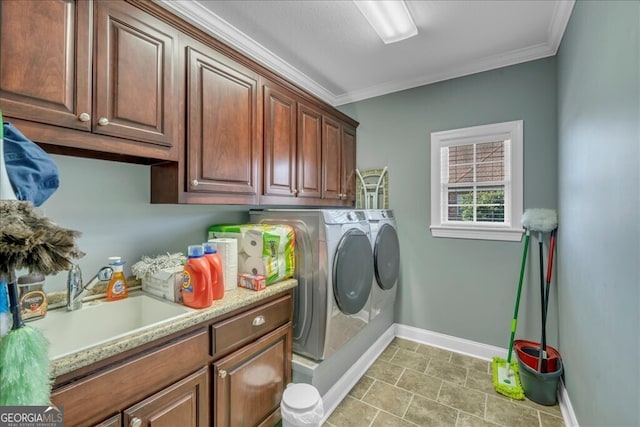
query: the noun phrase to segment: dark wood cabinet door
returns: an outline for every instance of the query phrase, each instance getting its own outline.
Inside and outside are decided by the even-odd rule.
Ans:
[[[322,198],[322,192],[322,116],[321,112],[307,105],[299,104],[298,111],[298,184],[297,188],[299,197],[312,198]]]
[[[122,415],[119,413],[102,422],[94,425],[94,427],[121,427],[122,425]]]
[[[280,87],[268,83],[264,85],[264,195],[294,196],[297,190],[296,179],[297,156],[296,139],[296,102],[292,95]]]
[[[40,1],[0,1],[0,106],[5,116],[88,131],[91,125],[91,58],[90,3],[85,1],[44,0]]]
[[[339,122],[324,115],[322,125],[322,156],[323,178],[322,197],[325,199],[341,199],[341,187],[342,183],[341,172],[341,126]]]
[[[213,364],[212,372],[214,389],[213,404],[215,427],[230,427],[273,426],[280,418],[279,406],[284,389],[291,380],[291,361],[292,331],[291,324],[288,323]]]
[[[355,169],[356,171],[356,128],[342,124],[341,152],[341,158],[342,198],[347,204],[352,205],[355,201],[356,181]]]
[[[204,427],[210,425],[209,412],[209,369],[205,367],[195,373],[155,394],[123,412],[124,426],[137,425],[152,427],[179,426],[184,427]],[[137,420],[141,421],[140,425]]]
[[[259,109],[258,90],[259,75],[210,48],[194,43],[187,47],[187,121],[187,150],[188,154],[186,187],[189,192],[209,192],[221,194],[235,194],[258,195],[260,190],[260,181],[259,172],[262,161],[262,133],[258,126]]]
[[[124,2],[95,1],[96,59],[94,73],[95,88],[94,99],[93,132],[171,147],[175,142],[177,134],[177,121],[179,117],[177,107],[180,103],[177,89],[178,31],[137,8]]]

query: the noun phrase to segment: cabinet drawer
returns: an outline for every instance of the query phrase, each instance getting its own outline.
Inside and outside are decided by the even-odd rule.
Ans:
[[[212,344],[211,354],[214,356],[220,356],[236,349],[268,333],[291,320],[292,316],[292,299],[290,293],[288,295],[259,307],[215,324],[211,325],[212,337]]]
[[[64,407],[65,425],[84,425],[97,422],[112,414],[164,388],[183,377],[206,365],[209,359],[208,351],[209,343],[208,331],[204,328],[178,341],[174,341],[127,361],[59,388],[52,393],[52,404]]]

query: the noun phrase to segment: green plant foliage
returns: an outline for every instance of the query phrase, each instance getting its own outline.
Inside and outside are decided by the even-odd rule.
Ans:
[[[504,190],[484,190],[476,192],[476,221],[481,222],[504,222]],[[463,221],[473,221],[474,217],[473,193],[468,193],[461,196],[458,203],[463,206],[461,210],[461,217]]]

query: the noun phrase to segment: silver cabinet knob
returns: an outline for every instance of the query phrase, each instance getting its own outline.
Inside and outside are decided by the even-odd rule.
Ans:
[[[191,181],[191,185],[195,187],[197,187],[199,185],[199,181],[196,179],[195,179]]]
[[[293,194],[296,195],[297,195],[298,191],[297,189],[293,189]]]
[[[227,375],[227,371],[225,370],[219,370],[218,375],[221,378],[225,378]]]
[[[252,322],[252,326],[260,326],[264,324],[265,324],[266,320],[264,316],[263,315],[259,315],[254,318]]]
[[[82,122],[86,122],[90,120],[91,118],[91,117],[88,113],[84,112],[78,116],[78,119]]]
[[[133,418],[132,418],[129,424],[129,427],[141,427],[142,425],[142,421],[140,418],[136,417],[135,417]]]
[[[105,126],[109,125],[109,121],[106,117],[102,117],[98,120],[98,124],[101,126]]]

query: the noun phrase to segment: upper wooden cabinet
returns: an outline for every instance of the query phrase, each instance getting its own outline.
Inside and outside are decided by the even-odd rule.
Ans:
[[[341,186],[342,200],[351,205],[355,204],[356,188],[356,128],[346,124],[342,124],[341,129]]]
[[[258,171],[261,153],[261,143],[258,122],[259,105],[258,98],[258,75],[221,54],[194,41],[186,47],[187,63],[187,159],[188,191],[259,195],[259,180]]]
[[[323,198],[327,199],[342,200],[341,157],[341,126],[338,121],[328,116],[323,116],[322,127],[323,144],[322,148],[323,158],[323,181],[322,192]]]
[[[297,113],[297,102],[294,94],[271,83],[265,83],[264,88],[264,135],[264,194],[276,196],[294,196],[297,189],[297,145],[296,141]]]
[[[322,195],[324,199],[340,200],[343,205],[352,206],[355,200],[356,138],[356,132],[355,127],[339,121],[334,118],[324,115],[322,124],[323,144],[323,180]]]
[[[0,100],[3,113],[9,120],[16,119],[16,123],[26,136],[40,143],[67,148],[72,155],[73,149],[88,150],[149,159],[178,160],[181,139],[179,90],[181,86],[176,61],[178,32],[170,26],[126,2],[45,0],[41,1],[9,1],[0,3],[1,30],[0,37]]]
[[[133,6],[123,2],[99,1],[95,3],[95,44],[96,48],[94,76],[94,108],[92,118],[92,130],[97,133],[152,143],[171,148],[176,138],[177,123],[180,118],[176,105],[180,105],[177,89],[179,85],[177,64],[178,34],[176,30]]]
[[[145,0],[18,0],[0,2],[0,106],[7,121],[11,121],[28,137],[52,153],[147,164],[151,164],[151,203],[333,206],[353,206],[355,190],[355,130],[357,122],[164,8],[161,2]]]
[[[321,186],[322,162],[322,132],[321,128],[322,118],[322,113],[318,109],[306,104],[298,104],[298,132],[297,139],[298,159],[297,178],[298,176],[297,196],[305,198],[320,198],[322,194]]]
[[[91,24],[92,8],[90,3],[85,1],[77,2],[54,0],[41,1],[9,1],[0,3],[0,100],[3,113],[7,117],[24,119],[87,131],[91,130],[91,61],[92,53]]]
[[[279,86],[269,82],[264,84],[264,195],[309,198],[321,198],[321,123],[322,115],[320,111],[309,106],[298,102],[295,94]]]
[[[151,199],[152,203],[201,203],[256,204],[261,190],[262,134],[259,123],[262,113],[259,85],[260,77],[257,73],[208,46],[190,37],[183,37],[181,42],[186,78],[186,137],[184,162],[152,165]]]

